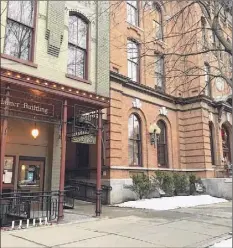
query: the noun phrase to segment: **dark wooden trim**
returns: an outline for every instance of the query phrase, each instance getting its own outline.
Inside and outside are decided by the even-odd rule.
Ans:
[[[41,157],[27,156],[19,156],[19,162],[20,160],[29,161],[38,161],[45,162],[46,160],[46,158],[45,157]]]
[[[26,65],[32,67],[37,68],[38,66],[38,65],[28,60],[19,59],[19,58],[11,56],[7,54],[3,54],[2,52],[1,57],[2,58],[17,62],[18,63]]]
[[[90,84],[92,84],[91,81],[81,78],[74,76],[70,74],[66,73],[65,75],[66,77],[74,80],[77,81],[88,84],[92,85]]]

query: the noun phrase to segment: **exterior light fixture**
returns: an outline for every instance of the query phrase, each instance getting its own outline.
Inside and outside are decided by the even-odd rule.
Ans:
[[[22,171],[25,171],[26,166],[24,165],[21,166]]]
[[[152,124],[151,124],[149,128],[150,141],[151,145],[157,146],[155,145],[157,145],[157,141],[159,136],[161,132],[161,130],[156,123]]]
[[[31,134],[35,140],[38,136],[39,134],[39,131],[36,127],[36,123],[35,122],[35,127],[32,129]]]

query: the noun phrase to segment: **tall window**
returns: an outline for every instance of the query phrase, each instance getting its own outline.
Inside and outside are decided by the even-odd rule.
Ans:
[[[215,159],[214,144],[214,127],[212,122],[209,122],[209,127],[210,143],[211,159],[212,165],[215,165]]]
[[[74,15],[70,15],[72,16],[69,16],[69,27],[68,48],[68,60],[67,71],[70,75],[84,79],[87,79],[87,42],[88,28],[88,24],[82,19],[78,16]]]
[[[226,162],[231,162],[231,157],[230,140],[230,135],[228,130],[226,126],[224,125],[223,124],[221,131],[222,141],[223,157]]]
[[[162,12],[161,7],[157,4],[155,2],[155,5],[156,17],[154,21],[155,29],[155,38],[158,40],[163,40],[163,34],[162,19]]]
[[[137,82],[139,81],[139,45],[135,42],[129,40],[127,46],[128,65],[128,77],[134,81]]]
[[[209,64],[205,63],[204,67],[205,79],[205,95],[207,96],[211,96],[211,89],[210,74],[210,68]]]
[[[157,148],[157,154],[158,162],[159,166],[168,167],[168,155],[167,138],[167,132],[166,123],[165,125],[164,121],[160,120],[157,124],[161,130],[161,132],[158,139]]]
[[[35,5],[35,1],[8,1],[7,21],[6,26],[6,30],[4,48],[4,53],[11,56],[21,59],[28,60],[33,60],[32,51],[32,46],[34,31],[34,25]]]
[[[155,82],[157,86],[158,87],[164,89],[164,57],[161,55],[155,55]]]
[[[139,118],[134,114],[131,114],[128,121],[128,151],[129,165],[132,166],[141,166],[141,161],[142,163],[141,156],[141,127]]]
[[[127,21],[131,24],[137,26],[139,25],[139,16],[138,5],[138,1],[127,1]]]

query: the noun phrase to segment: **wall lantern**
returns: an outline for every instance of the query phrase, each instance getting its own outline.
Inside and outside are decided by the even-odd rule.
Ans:
[[[39,134],[39,131],[36,127],[36,123],[35,122],[35,127],[32,129],[31,134],[35,140],[38,136]]]
[[[161,132],[161,130],[156,123],[152,124],[151,124],[149,128],[150,141],[151,145],[157,146],[155,145],[157,145],[157,141]]]

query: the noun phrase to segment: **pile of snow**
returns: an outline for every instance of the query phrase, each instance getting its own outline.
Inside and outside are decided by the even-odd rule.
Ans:
[[[196,196],[183,196],[167,197],[148,199],[134,201],[130,201],[115,205],[119,207],[137,208],[141,209],[162,210],[167,210],[180,208],[184,208],[197,206],[202,205],[206,205],[218,203],[229,202],[226,200],[221,198],[217,198],[207,195],[200,195]]]
[[[225,240],[215,244],[212,246],[210,247],[213,248],[232,248],[232,238]]]

